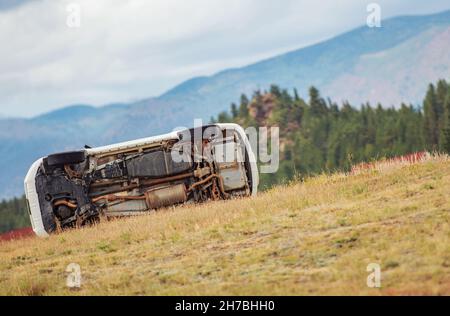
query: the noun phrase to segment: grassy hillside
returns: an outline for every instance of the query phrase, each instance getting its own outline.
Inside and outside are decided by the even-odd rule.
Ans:
[[[301,183],[278,187],[255,198],[179,208],[134,218],[103,223],[95,227],[68,232],[45,239],[27,239],[0,244],[0,294],[29,295],[73,294],[78,295],[104,294],[195,295],[244,295],[279,294],[296,295],[347,294],[389,295],[412,294],[450,294],[450,200],[448,196],[450,180],[450,158],[435,157],[416,164],[378,163],[373,169],[358,171],[351,175],[339,174],[317,176]],[[65,267],[72,262],[81,265],[83,281],[80,291],[71,291],[65,287]],[[382,271],[382,286],[379,290],[366,287],[368,263],[380,263]]]

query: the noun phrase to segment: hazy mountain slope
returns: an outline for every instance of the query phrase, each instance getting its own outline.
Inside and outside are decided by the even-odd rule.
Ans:
[[[257,88],[266,89],[273,83],[289,89],[297,87],[301,94],[305,94],[308,87],[315,84],[323,94],[339,100],[346,99],[356,104],[369,100],[374,103],[380,101],[386,105],[397,104],[401,101],[419,103],[425,92],[426,86],[440,78],[450,78],[450,10],[436,15],[401,17],[383,21],[383,28],[372,29],[365,26],[318,44],[269,59],[238,69],[229,69],[210,77],[194,78],[183,83],[157,98],[151,98],[131,104],[117,104],[99,108],[80,105],[70,107],[31,119],[0,119],[0,155],[4,158],[0,168],[0,197],[22,194],[22,180],[30,164],[36,159],[51,152],[82,147],[85,143],[95,146],[169,131],[178,126],[192,126],[194,118],[203,118],[206,122],[212,116],[229,108],[230,102],[237,101],[241,93],[251,94]]]
[[[320,176],[277,188],[253,198],[194,205],[156,212],[143,216],[102,223],[85,229],[70,231],[44,239],[36,238],[0,243],[0,295],[265,295],[450,295],[450,219],[448,191],[450,180],[450,160],[445,157],[433,157],[425,161],[411,165],[397,162],[375,164],[374,169],[351,175],[337,174]],[[67,289],[64,271],[69,263],[79,263],[82,273],[82,284],[78,291]],[[366,281],[370,273],[366,270],[369,263],[378,263],[381,269],[381,288],[369,288]]]
[[[395,47],[382,51],[359,56],[352,68],[344,72],[323,88],[334,100],[343,100],[347,99],[353,102],[358,101],[362,102],[366,100],[372,103],[380,102],[385,105],[398,105],[402,102],[408,103],[413,102],[419,102],[423,96],[427,81],[431,82],[435,78],[450,78],[450,26],[445,26],[436,26],[429,29]]]
[[[287,88],[297,88],[304,94],[309,86],[316,85],[324,95],[334,98],[341,98],[340,85],[346,85],[341,79],[348,73],[362,80],[370,76],[373,82],[387,82],[388,94],[369,94],[373,87],[362,83],[356,88],[350,84],[345,90],[345,98],[356,104],[369,100],[375,103],[379,101],[389,104],[405,101],[419,103],[428,83],[440,77],[449,77],[450,55],[450,37],[448,31],[450,24],[450,10],[436,15],[412,17],[400,17],[383,21],[383,28],[369,28],[364,26],[319,44],[282,55],[239,69],[227,70],[209,78],[200,78],[186,82],[163,95],[159,98],[174,103],[184,103],[183,98],[196,102],[208,112],[208,107],[221,107],[237,99],[241,92],[251,93],[258,88],[267,88],[272,82]],[[365,58],[378,53],[378,66],[382,65],[377,74],[372,72],[373,66],[369,63],[365,64]],[[419,61],[428,71],[410,79],[412,69]],[[414,91],[414,95],[410,95],[408,89],[401,89],[400,85],[411,86],[418,91]],[[430,58],[437,50],[441,53],[440,58]],[[403,46],[402,50],[394,50],[399,46]],[[395,69],[395,75],[389,71],[389,69]],[[389,67],[383,73],[384,65]],[[392,52],[384,55],[383,52]]]

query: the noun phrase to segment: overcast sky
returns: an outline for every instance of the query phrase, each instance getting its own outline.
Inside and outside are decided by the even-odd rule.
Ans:
[[[175,85],[194,76],[209,75],[226,68],[242,66],[274,55],[321,41],[366,23],[366,5],[374,1],[350,0],[180,0],[74,0],[70,1],[42,0],[0,0],[0,116],[20,116],[27,117],[72,104],[85,104],[100,105],[112,102],[127,102],[161,94]],[[427,14],[449,9],[449,0],[387,0],[375,2],[380,4],[383,18],[406,14]],[[80,27],[72,27],[77,20],[68,10],[71,3],[78,4],[81,9]]]

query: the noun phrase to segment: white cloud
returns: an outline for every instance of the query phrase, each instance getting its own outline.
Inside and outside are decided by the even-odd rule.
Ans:
[[[63,1],[44,0],[34,1],[0,12],[0,38],[2,42],[0,53],[0,114],[29,116],[72,103],[90,103],[98,105],[110,102],[124,101],[158,95],[180,82],[193,76],[208,75],[225,68],[240,66],[298,47],[322,40],[364,23],[366,18],[365,1],[354,0],[336,1],[274,0],[135,0],[131,1],[115,0],[81,0]],[[426,13],[444,9],[446,1],[424,4],[418,1],[380,1],[385,16],[407,13]],[[66,24],[67,15],[66,6],[70,3],[78,3],[81,7],[81,28],[68,28]]]

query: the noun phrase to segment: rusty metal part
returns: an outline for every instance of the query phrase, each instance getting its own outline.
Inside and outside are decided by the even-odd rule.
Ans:
[[[101,200],[106,200],[104,201],[111,202],[121,200],[144,200],[145,198],[145,196],[120,196],[112,194],[110,194],[102,196],[92,199],[92,202],[95,203]]]
[[[220,199],[220,192],[217,186],[217,182],[215,178],[212,182],[211,191],[211,193],[212,199],[216,201]]]
[[[152,186],[166,183],[185,179],[191,177],[201,177],[211,173],[211,167],[205,167],[203,168],[197,169],[193,172],[186,173],[168,177],[157,179],[141,180],[139,184],[134,184],[122,187],[112,190],[108,191],[108,194],[112,194],[116,193],[130,190],[138,188],[142,186]],[[111,185],[111,182],[107,183],[95,183],[91,184],[92,187],[96,187],[107,186]],[[103,192],[101,197],[104,197],[105,195]],[[94,194],[90,196],[95,196]]]
[[[189,172],[191,173],[188,173],[177,175],[159,179],[144,180],[142,181],[141,182],[142,185],[150,185],[148,186],[162,184],[168,182],[185,179],[190,177],[194,175],[194,172]]]
[[[111,194],[124,191],[135,189],[140,187],[141,186],[148,186],[161,184],[174,181],[185,179],[194,176],[194,172],[189,172],[191,173],[186,173],[178,175],[162,178],[158,179],[142,180],[141,179],[140,184],[134,184],[122,187],[115,190],[111,190],[109,193]],[[111,185],[111,183],[103,182],[105,183],[94,183],[90,186],[94,187],[98,187],[107,186]]]
[[[197,182],[196,182],[189,187],[188,191],[191,191],[198,186],[202,185],[202,184],[206,183],[211,180],[218,175],[215,174],[213,174],[204,179]]]
[[[195,170],[193,175],[198,178],[201,178],[210,174],[211,174],[211,167],[205,167],[203,168],[199,168]]]
[[[70,208],[75,209],[78,207],[77,204],[69,202],[65,200],[59,200],[54,203],[54,207],[63,206],[61,205],[66,206]]]
[[[70,165],[64,165],[64,169],[65,171],[69,177],[70,178],[81,178],[82,176],[81,174],[72,169]]]
[[[205,174],[207,174],[211,172],[211,170],[208,166],[204,168],[198,169],[192,172],[176,175],[159,179],[141,180],[141,185],[151,186],[165,183],[174,181],[181,180],[194,176]]]
[[[121,185],[124,181],[125,180],[121,180],[119,181],[102,181],[91,183],[90,187],[93,188],[98,188],[106,186],[117,185]]]
[[[216,175],[216,179],[217,178],[219,183],[219,187],[222,193],[225,198],[229,198],[230,195],[225,191],[223,179],[220,175]]]
[[[186,188],[184,184],[177,184],[179,185],[174,185],[167,187],[155,190],[145,192],[146,201],[149,209],[157,209],[163,207],[169,206],[187,201],[187,195]]]
[[[211,174],[211,175],[204,179],[197,182],[193,184],[189,187],[188,191],[191,191],[198,186],[208,182],[209,180],[210,182],[213,178],[217,178],[217,179],[219,183],[219,187],[221,192],[224,196],[226,198],[230,197],[229,196],[229,194],[225,192],[224,186],[223,184],[223,180],[221,176],[216,174]]]
[[[148,211],[147,203],[146,203],[145,199],[141,199],[143,200],[133,200],[121,201],[118,203],[111,203],[105,207],[105,210],[108,215],[121,214],[128,212],[141,212]]]

